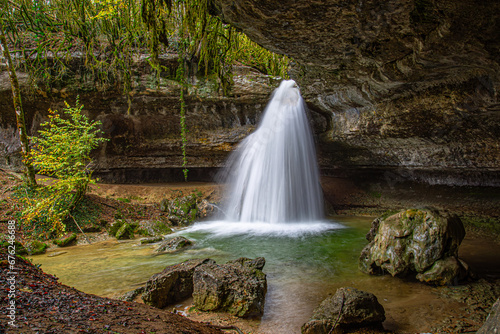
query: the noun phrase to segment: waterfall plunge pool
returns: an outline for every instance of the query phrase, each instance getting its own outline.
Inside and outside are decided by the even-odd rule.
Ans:
[[[60,282],[88,293],[114,298],[145,284],[150,276],[161,271],[167,266],[194,258],[212,258],[219,264],[242,256],[252,258],[262,256],[267,260],[263,271],[267,274],[268,288],[263,318],[241,321],[235,324],[256,333],[299,333],[301,325],[309,319],[313,310],[330,293],[343,286],[350,286],[374,293],[386,310],[387,318],[384,327],[401,331],[423,329],[420,314],[430,324],[453,313],[454,306],[438,297],[429,286],[386,276],[372,276],[361,273],[358,269],[358,258],[362,249],[367,243],[365,236],[370,227],[371,217],[334,217],[327,221],[312,223],[309,229],[301,224],[295,226],[293,233],[286,233],[280,228],[265,229],[257,225],[245,231],[244,223],[229,224],[225,222],[203,222],[176,232],[194,241],[194,247],[172,254],[154,254],[155,245],[140,245],[139,240],[119,241],[112,239],[97,243],[52,250],[45,254],[32,257],[34,264],[41,264],[44,271],[59,277]],[[403,320],[397,317],[402,312],[409,312]],[[189,301],[177,307],[182,309],[189,305]],[[57,256],[50,256],[61,251],[67,252]],[[205,318],[194,318],[194,320],[208,320]]]

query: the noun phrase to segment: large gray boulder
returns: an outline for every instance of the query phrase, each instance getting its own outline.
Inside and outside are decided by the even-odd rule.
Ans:
[[[162,272],[154,275],[150,278],[146,284],[144,292],[142,296],[144,303],[159,308],[163,308],[168,305],[189,298],[193,292],[193,274],[196,268],[202,265],[216,264],[212,259],[192,259],[179,264],[166,267]]]
[[[245,258],[241,258],[222,265],[218,265],[214,263],[202,265],[196,268],[193,277],[194,288],[193,295],[195,308],[205,311],[221,311],[230,313],[239,317],[245,317],[263,314],[267,284],[266,275],[261,271],[265,263],[264,258],[257,258],[253,260]]]
[[[335,294],[327,298],[315,309],[311,318],[307,323],[302,326],[302,334],[318,334],[341,333],[344,327],[345,328],[380,327],[385,318],[385,310],[374,295],[368,292],[361,291],[350,287],[344,287],[338,289]]]
[[[458,248],[465,235],[465,230],[461,221],[457,216],[444,216],[432,209],[412,209],[403,211],[383,219],[376,219],[372,224],[372,228],[367,236],[369,243],[361,252],[359,267],[362,271],[371,274],[379,274],[388,273],[394,276],[405,276],[412,273],[417,275],[417,279],[430,284],[445,285],[456,283],[460,279],[466,277],[467,265],[458,258]]]
[[[497,300],[493,306],[488,316],[488,317],[483,325],[476,334],[500,334],[500,299],[497,299]]]

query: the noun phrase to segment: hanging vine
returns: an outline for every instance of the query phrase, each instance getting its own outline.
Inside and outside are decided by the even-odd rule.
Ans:
[[[177,79],[181,84],[180,95],[179,99],[180,103],[180,122],[181,138],[182,160],[183,173],[185,181],[187,181],[188,175],[186,150],[187,146],[187,135],[186,116],[186,112],[185,93],[187,85],[185,73],[185,68],[184,55],[181,53],[178,58],[179,64],[176,75]]]
[[[61,0],[53,1],[31,0],[0,0],[0,5],[4,19],[6,36],[10,43],[15,64],[29,74],[31,92],[47,92],[62,87],[72,81],[78,81],[75,88],[102,91],[120,89],[127,97],[129,114],[132,106],[131,92],[134,88],[134,76],[132,72],[134,58],[147,55],[153,85],[159,88],[165,68],[161,66],[160,55],[167,52],[179,54],[179,63],[176,79],[181,84],[180,109],[180,121],[184,175],[187,180],[187,166],[186,151],[187,143],[186,106],[185,100],[190,79],[200,75],[216,80],[219,92],[225,96],[230,96],[233,85],[233,65],[240,64],[250,66],[268,75],[287,77],[289,62],[287,57],[274,54],[252,42],[242,33],[208,13],[209,0]]]

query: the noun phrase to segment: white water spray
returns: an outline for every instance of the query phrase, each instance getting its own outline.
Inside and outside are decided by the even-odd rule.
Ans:
[[[306,107],[296,83],[292,80],[284,80],[275,91],[264,112],[263,119],[255,132],[245,138],[228,160],[229,175],[227,180],[229,187],[224,207],[228,221],[251,222],[262,222],[276,224],[291,222],[309,222],[323,219],[323,200],[314,144],[306,113]]]

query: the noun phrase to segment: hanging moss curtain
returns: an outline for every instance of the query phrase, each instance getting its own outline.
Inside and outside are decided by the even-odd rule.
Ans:
[[[6,32],[18,65],[30,74],[34,90],[60,86],[69,78],[79,78],[93,83],[93,90],[121,89],[126,93],[132,89],[131,67],[134,56],[146,54],[157,85],[162,71],[159,60],[161,53],[175,52],[184,57],[183,63],[186,67],[185,76],[205,75],[217,77],[222,93],[229,94],[232,83],[232,67],[236,62],[253,67],[266,74],[285,77],[288,67],[288,58],[274,54],[253,43],[243,34],[208,13],[208,0],[0,0],[2,15],[5,19]],[[72,62],[79,62],[79,66],[70,66]]]

